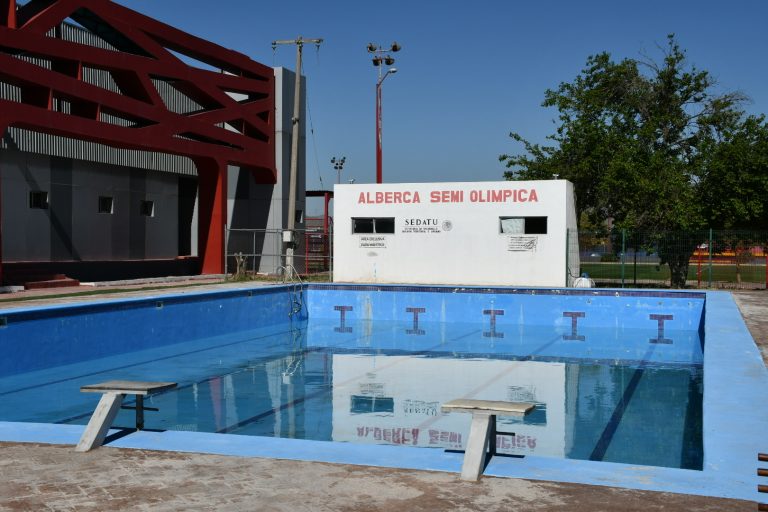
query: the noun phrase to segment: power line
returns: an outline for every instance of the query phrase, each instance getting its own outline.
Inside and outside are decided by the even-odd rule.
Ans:
[[[307,87],[306,98],[306,104],[311,135],[314,154],[315,160],[316,170],[319,180],[320,184],[320,188],[324,190],[324,186],[321,172],[319,162],[316,140],[315,133],[311,111],[310,105],[309,92]]]

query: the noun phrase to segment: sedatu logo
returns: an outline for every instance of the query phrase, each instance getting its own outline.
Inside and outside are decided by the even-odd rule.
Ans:
[[[436,218],[403,218],[401,233],[442,233],[441,227],[445,224],[440,219]]]
[[[405,226],[437,226],[439,221],[434,218],[412,218],[410,219],[405,219]]]

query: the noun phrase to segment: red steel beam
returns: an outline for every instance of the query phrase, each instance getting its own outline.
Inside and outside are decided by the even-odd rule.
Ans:
[[[199,251],[202,273],[221,273],[224,269],[224,227],[226,223],[226,171],[229,164],[250,169],[259,183],[276,183],[274,140],[274,79],[272,69],[256,62],[246,56],[184,32],[107,0],[32,0],[17,9],[16,0],[0,0],[0,80],[21,87],[22,102],[0,100],[3,130],[11,126],[118,147],[187,156],[196,163],[199,177]],[[46,36],[69,17],[82,20],[84,26],[94,23],[103,29],[102,36],[124,46],[121,51],[99,48]],[[152,82],[152,78],[164,80],[202,106],[202,111],[185,114],[168,110]],[[109,72],[120,89],[118,93],[86,83],[82,79],[85,66]],[[100,121],[102,112],[135,121],[136,127],[124,127]],[[16,54],[38,57],[51,61],[51,70],[17,58]],[[73,106],[70,114],[54,111],[54,99],[67,99]],[[191,66],[175,53],[202,61],[214,70]],[[245,94],[249,99],[238,101],[227,93]],[[0,283],[2,279],[2,239],[0,231]],[[223,128],[222,123],[238,128],[238,132]]]
[[[0,26],[6,26],[12,28],[16,27],[16,0],[0,0]]]

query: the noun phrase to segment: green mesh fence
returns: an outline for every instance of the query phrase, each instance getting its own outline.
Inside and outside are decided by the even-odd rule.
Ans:
[[[647,287],[747,289],[766,289],[768,231],[738,231],[712,230],[654,233],[623,230],[615,230],[609,233],[579,231],[577,236],[569,235],[569,244],[577,237],[580,264],[579,274],[587,273],[598,287]],[[569,273],[575,273],[572,267]]]

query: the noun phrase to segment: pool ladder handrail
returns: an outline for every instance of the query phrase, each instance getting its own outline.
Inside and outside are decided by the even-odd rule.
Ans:
[[[292,285],[291,298],[291,310],[289,313],[289,317],[291,317],[302,310],[303,306],[303,295],[304,283],[296,269],[291,265],[277,267],[277,272],[279,275],[282,271],[283,280],[283,284],[288,284],[289,277]]]
[[[306,347],[301,342],[302,331],[298,329],[292,328],[291,332],[292,334],[292,345],[291,352],[288,358],[285,370],[282,373],[283,377],[292,377],[299,369],[303,361]]]

